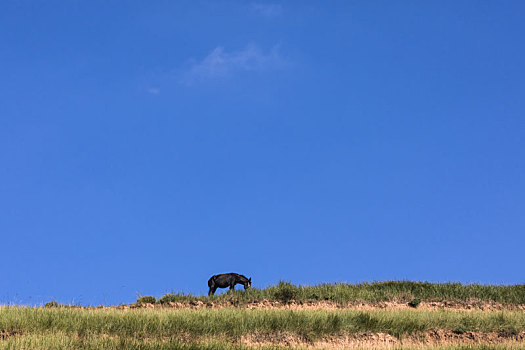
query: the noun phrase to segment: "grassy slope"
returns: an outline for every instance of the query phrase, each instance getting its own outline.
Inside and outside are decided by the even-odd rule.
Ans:
[[[525,313],[520,311],[492,312],[424,311],[407,310],[397,311],[380,310],[367,312],[352,310],[338,310],[334,311],[320,310],[296,311],[287,310],[209,309],[194,310],[188,309],[126,310],[86,310],[61,308],[53,309],[8,307],[0,309],[0,330],[26,335],[56,333],[86,337],[105,335],[129,339],[182,337],[201,338],[234,339],[246,334],[270,334],[283,331],[308,340],[314,340],[324,336],[338,334],[352,334],[366,332],[383,332],[398,337],[434,329],[452,330],[460,328],[466,331],[479,331],[483,332],[500,331],[515,334],[525,330]]]
[[[25,308],[11,307],[0,309],[0,328],[5,331],[12,331],[26,333],[63,332],[80,334],[103,334],[119,336],[167,337],[175,335],[189,334],[195,337],[211,335],[222,335],[230,337],[236,337],[247,333],[285,331],[311,338],[335,333],[382,332],[391,334],[397,337],[432,329],[447,329],[452,330],[460,326],[466,330],[487,332],[491,331],[508,330],[515,332],[525,331],[525,313],[520,311],[492,312],[425,311],[405,310],[379,310],[366,312],[353,310],[330,311],[324,310],[308,310],[298,311],[273,309],[269,310],[259,309],[207,309],[195,310],[189,309],[125,310],[97,310]]]
[[[263,289],[250,289],[244,293],[226,294],[211,297],[203,296],[193,296],[189,294],[167,294],[160,298],[159,302],[176,302],[196,300],[205,302],[210,301],[233,300],[240,304],[247,302],[267,300],[286,301],[294,300],[301,301],[309,301],[328,300],[341,303],[360,301],[372,302],[391,301],[408,302],[415,298],[425,301],[464,301],[473,299],[483,301],[491,301],[506,304],[525,304],[525,285],[515,285],[505,286],[470,284],[466,285],[458,283],[431,283],[425,282],[391,281],[387,282],[352,284],[339,283],[331,284],[322,284],[315,286],[296,286],[286,282],[282,282],[277,285]]]
[[[0,349],[205,349],[243,349],[234,341],[242,336],[256,335],[270,338],[280,332],[285,332],[308,342],[336,335],[346,335],[382,332],[401,338],[411,335],[417,335],[429,330],[496,332],[509,335],[525,331],[525,312],[508,310],[501,312],[475,311],[471,312],[447,310],[435,311],[423,311],[410,309],[361,311],[349,309],[325,310],[306,310],[226,308],[220,309],[149,309],[111,310],[68,308],[1,307],[0,312]],[[238,304],[262,300],[299,301],[331,300],[338,303],[392,301],[406,302],[418,297],[425,301],[448,301],[477,300],[498,302],[504,304],[525,304],[525,286],[493,286],[404,282],[385,282],[368,284],[326,284],[310,287],[284,283],[265,289],[253,289],[248,291],[211,297],[171,294],[163,297],[160,301],[208,301]],[[507,346],[477,346],[451,347],[442,349],[503,349]],[[180,343],[179,339],[194,340],[200,343]],[[514,344],[513,349],[525,347]]]

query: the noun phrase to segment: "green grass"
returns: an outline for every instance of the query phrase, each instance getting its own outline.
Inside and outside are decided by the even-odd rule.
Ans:
[[[9,334],[5,340],[0,340],[0,349],[194,349],[245,349],[235,342],[242,336],[256,335],[265,339],[273,339],[283,332],[305,342],[312,342],[326,337],[368,333],[387,333],[402,339],[410,335],[416,336],[430,330],[441,329],[451,331],[461,328],[466,331],[495,332],[508,336],[525,331],[525,313],[521,311],[487,312],[477,311],[472,312],[444,310],[439,311],[395,310],[377,310],[365,312],[354,310],[304,310],[223,308],[219,309],[131,309],[125,310],[105,309],[4,307],[0,309],[0,334]],[[503,349],[492,347],[464,347],[460,349]],[[191,341],[181,342],[182,338]]]
[[[347,303],[364,301],[372,303],[386,301],[410,302],[411,300],[418,299],[422,301],[466,301],[473,300],[498,302],[504,304],[525,304],[525,284],[519,285],[486,285],[474,284],[417,282],[403,281],[391,281],[387,282],[352,284],[341,283],[329,284],[322,284],[314,286],[296,286],[286,282],[281,282],[277,285],[262,289],[253,288],[244,292],[226,293],[216,296],[194,296],[190,294],[167,294],[158,299],[158,303],[195,301],[210,302],[227,302],[237,306],[250,302],[266,300],[271,300],[284,302],[295,301],[299,302],[318,301],[332,301],[338,303]]]
[[[54,309],[8,307],[0,309],[0,331],[15,332],[22,334],[43,334],[47,332],[56,333],[75,334],[81,337],[102,334],[109,336],[146,338],[153,337],[169,337],[187,335],[194,337],[217,336],[227,338],[233,338],[252,333],[268,334],[283,331],[308,339],[313,339],[332,334],[349,334],[367,332],[384,332],[398,337],[434,329],[452,330],[461,327],[467,331],[479,331],[483,332],[498,331],[514,334],[525,330],[525,313],[520,311],[492,312],[426,311],[404,310],[380,310],[367,312],[352,310],[311,310],[293,311],[289,310],[205,309],[194,310],[190,309],[124,310],[102,310]]]
[[[417,337],[425,332],[438,329],[460,334],[471,331],[484,332],[498,332],[505,339],[525,331],[525,312],[510,307],[503,311],[456,311],[449,309],[434,311],[422,311],[418,309],[358,311],[354,309],[312,310],[226,308],[204,308],[190,309],[184,308],[126,309],[82,309],[78,307],[61,305],[55,302],[43,308],[19,307],[0,307],[0,349],[184,349],[218,349],[245,350],[237,341],[241,336],[255,336],[259,339],[277,339],[280,334],[287,334],[305,343],[336,336],[370,333],[387,333],[398,338]],[[342,304],[365,302],[372,303],[386,301],[407,302],[426,301],[468,302],[477,301],[497,302],[507,305],[525,305],[525,285],[499,286],[451,283],[438,284],[422,282],[392,282],[349,284],[338,283],[313,286],[296,286],[282,281],[280,284],[263,289],[253,289],[209,297],[184,294],[168,294],[158,299],[157,303],[176,302],[189,302],[218,303],[235,306],[263,300],[300,303],[304,302],[329,301]],[[465,345],[432,348],[443,350],[482,350],[525,349],[520,345]],[[154,302],[154,297],[143,297],[142,303]],[[279,347],[269,347],[263,349],[279,349]]]

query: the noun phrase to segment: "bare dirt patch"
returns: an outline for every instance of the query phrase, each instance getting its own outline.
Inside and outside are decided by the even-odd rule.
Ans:
[[[343,335],[326,337],[319,340],[309,341],[308,339],[292,334],[283,332],[272,334],[251,334],[243,336],[239,341],[240,344],[251,347],[270,346],[278,346],[294,348],[333,349],[345,348],[350,349],[386,349],[402,347],[410,347],[417,348],[438,346],[461,345],[487,344],[494,345],[500,344],[515,345],[525,344],[525,331],[514,335],[495,332],[486,333],[476,332],[466,332],[463,334],[457,334],[451,331],[439,330],[435,330],[401,338],[397,338],[389,334],[383,333],[366,333],[351,335]]]
[[[0,331],[0,340],[4,340],[12,336],[18,335],[22,333],[18,331]]]
[[[407,309],[425,311],[447,310],[470,311],[525,311],[525,304],[504,304],[492,301],[471,300],[461,301],[440,301],[430,302],[422,301],[417,308],[410,307],[408,303],[399,301],[379,302],[372,303],[363,301],[357,301],[345,303],[339,303],[331,301],[320,301],[300,302],[282,303],[278,301],[268,300],[256,301],[239,304],[230,301],[212,302],[195,301],[173,302],[162,304],[141,304],[123,305],[109,308],[124,309],[144,308],[149,309],[162,308],[191,309],[212,308],[216,309],[227,308],[266,309],[305,310],[337,310],[346,309],[367,311],[372,310],[400,310]]]

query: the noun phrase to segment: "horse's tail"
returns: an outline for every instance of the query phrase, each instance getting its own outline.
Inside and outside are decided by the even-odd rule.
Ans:
[[[215,276],[215,275],[211,277],[208,281],[208,286],[211,288],[215,283],[214,284]]]

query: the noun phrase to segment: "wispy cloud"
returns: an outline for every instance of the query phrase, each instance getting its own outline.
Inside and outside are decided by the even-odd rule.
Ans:
[[[189,69],[184,72],[181,79],[183,83],[190,84],[200,81],[228,77],[234,74],[244,72],[270,70],[282,68],[286,66],[287,62],[281,55],[277,46],[266,52],[254,45],[249,45],[242,50],[229,52],[220,46],[212,50],[205,58],[200,61],[194,62]]]
[[[161,89],[152,87],[147,89],[148,93],[152,94],[156,94],[155,95],[160,93],[160,90]]]
[[[269,17],[276,17],[282,15],[283,11],[283,8],[281,4],[269,3],[252,3],[251,6],[252,10],[259,13],[264,16]]]

